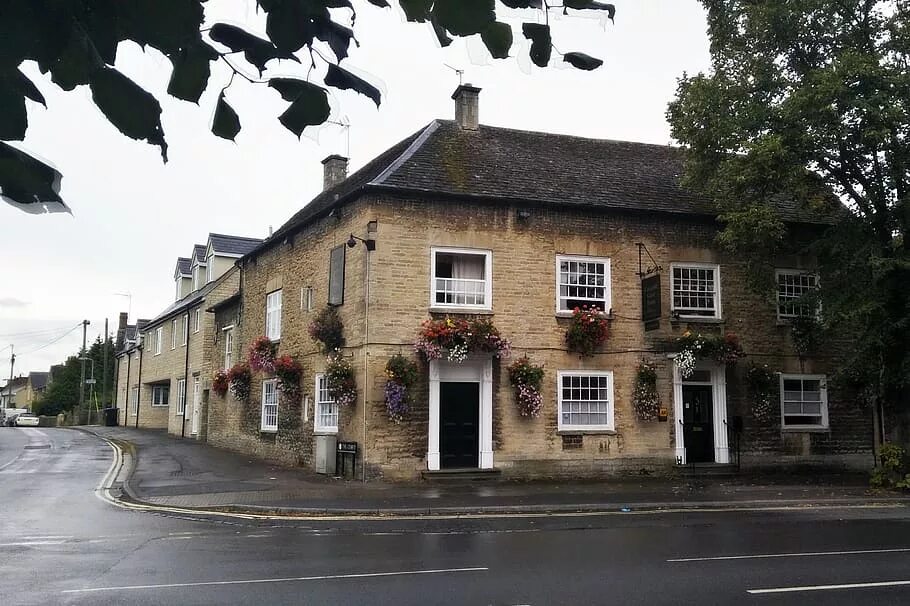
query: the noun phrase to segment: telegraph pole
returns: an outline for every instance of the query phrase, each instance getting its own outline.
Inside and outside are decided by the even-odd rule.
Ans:
[[[87,351],[86,349],[87,327],[90,323],[88,320],[83,320],[82,324],[83,326],[83,338],[81,358],[81,377],[79,391],[79,414],[81,415],[84,407],[85,373],[85,360]]]
[[[102,380],[103,380],[101,392],[102,407],[110,406],[110,404],[105,404],[107,395],[108,367],[108,319],[105,317],[105,325],[103,347],[103,365]]]
[[[14,368],[15,356],[13,352],[13,346],[11,343],[10,348],[11,353],[10,366],[10,375],[8,385],[8,398],[7,407],[11,408],[12,388],[12,384]]]

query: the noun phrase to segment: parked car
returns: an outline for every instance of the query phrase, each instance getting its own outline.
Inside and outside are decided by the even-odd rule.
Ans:
[[[25,413],[19,415],[15,417],[15,426],[20,427],[35,427],[39,426],[39,417],[33,414],[29,413]]]
[[[15,417],[20,414],[27,413],[29,409],[11,408],[7,408],[3,409],[0,409],[0,425],[11,427],[14,427]]]

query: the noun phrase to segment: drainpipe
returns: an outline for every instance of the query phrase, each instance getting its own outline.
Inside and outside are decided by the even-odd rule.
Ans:
[[[140,405],[141,399],[141,381],[142,365],[144,348],[140,345],[138,348],[139,354],[139,359],[137,383],[137,391],[136,414],[136,418],[135,427],[138,428],[139,424],[139,415],[141,407]]]
[[[190,342],[189,317],[189,309],[187,309],[185,324],[186,337],[185,352],[184,392],[183,397],[183,412],[181,428],[181,438],[185,438],[187,392],[189,387],[188,376]],[[214,264],[214,257],[212,261]]]
[[[131,359],[132,357],[127,349],[126,357],[128,362],[127,375],[125,385],[126,394],[125,395],[125,402],[124,425],[125,427],[128,423],[129,400],[130,390],[130,381]],[[120,362],[118,358],[118,380],[119,378],[119,368]]]

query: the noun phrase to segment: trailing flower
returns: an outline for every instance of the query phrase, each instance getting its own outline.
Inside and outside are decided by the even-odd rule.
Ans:
[[[248,399],[250,394],[250,387],[252,380],[252,372],[248,363],[238,363],[229,370],[227,374],[227,378],[229,382],[229,389],[232,395],[238,400],[244,401]]]
[[[230,382],[228,378],[228,373],[222,369],[216,372],[213,378],[212,385],[212,389],[218,396],[223,398],[228,391]]]
[[[515,389],[515,398],[521,415],[533,418],[537,417],[540,413],[542,402],[541,390],[544,371],[542,366],[532,364],[527,356],[523,356],[508,366],[509,378],[511,383]]]
[[[688,378],[693,372],[698,359],[709,359],[721,364],[732,365],[745,355],[737,336],[731,332],[724,335],[704,335],[687,331],[675,340],[674,346],[677,350],[676,363],[683,379]]]
[[[257,372],[265,372],[270,373],[274,371],[274,365],[276,350],[275,344],[266,336],[260,336],[255,339],[250,346],[249,351],[249,366],[252,371]]]
[[[594,351],[605,342],[608,336],[609,328],[608,320],[602,316],[601,310],[596,306],[584,306],[574,308],[571,323],[565,334],[565,340],[568,350],[580,354],[583,358],[593,355]]]
[[[344,327],[340,317],[336,308],[332,306],[326,306],[308,326],[308,333],[313,340],[319,343],[321,351],[326,354],[342,348],[345,344],[344,331]]]
[[[287,398],[294,400],[298,399],[300,395],[300,381],[302,373],[302,367],[295,359],[288,355],[283,355],[274,360],[274,372],[276,376],[278,390]]]
[[[774,375],[767,364],[757,365],[752,363],[746,373],[746,380],[751,402],[752,415],[756,420],[764,421],[770,418],[775,408],[772,401],[772,396],[776,383]]]
[[[445,353],[448,361],[462,363],[470,353],[481,352],[492,353],[495,358],[507,358],[511,353],[511,343],[500,335],[499,331],[489,319],[464,320],[447,317],[445,319],[424,321],[414,347],[415,352],[422,354],[427,361],[441,359]]]
[[[658,419],[661,401],[657,386],[657,374],[655,368],[643,360],[638,367],[635,388],[633,394],[633,408],[638,419],[645,421],[653,421]]]
[[[357,396],[356,382],[353,368],[349,362],[339,351],[335,351],[329,357],[325,372],[329,394],[336,404],[344,406],[356,404]]]
[[[418,376],[417,364],[400,354],[397,354],[388,360],[385,371],[388,379],[385,388],[385,401],[390,419],[397,424],[402,422],[409,412],[411,400],[410,392],[417,380]]]

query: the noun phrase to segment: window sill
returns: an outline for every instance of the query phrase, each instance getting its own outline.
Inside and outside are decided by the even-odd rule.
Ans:
[[[278,429],[264,429],[260,428],[260,433],[263,434],[277,434]]]
[[[479,309],[460,307],[429,307],[429,313],[446,314],[484,315],[494,316],[494,312],[490,309]]]
[[[603,429],[565,429],[563,430],[558,430],[556,435],[618,435],[619,432],[615,430]]]
[[[830,427],[781,427],[781,433],[830,433]]]
[[[314,431],[314,436],[337,436],[338,432],[337,430],[319,429]]]
[[[725,319],[721,318],[715,318],[696,316],[682,316],[674,317],[671,315],[670,319],[671,323],[677,324],[682,323],[696,323],[720,325],[725,323]]]
[[[559,311],[555,313],[555,318],[566,319],[572,319],[574,312],[570,311]],[[599,316],[604,319],[611,320],[615,319],[614,313],[600,313]]]

